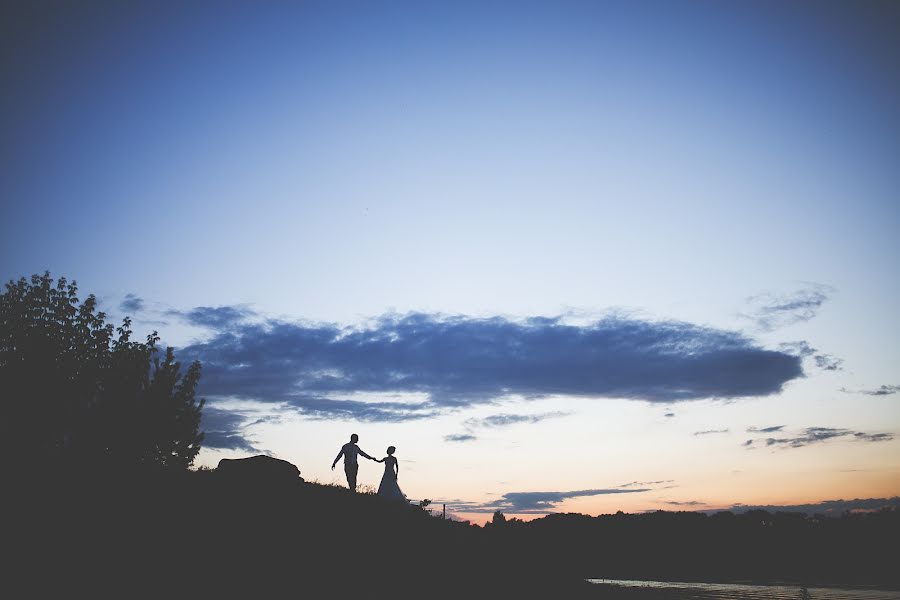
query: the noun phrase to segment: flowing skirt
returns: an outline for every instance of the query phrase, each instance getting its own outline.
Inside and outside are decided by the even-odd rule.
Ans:
[[[378,496],[388,499],[406,502],[406,497],[400,488],[393,472],[388,472],[386,471],[383,476],[377,492]]]

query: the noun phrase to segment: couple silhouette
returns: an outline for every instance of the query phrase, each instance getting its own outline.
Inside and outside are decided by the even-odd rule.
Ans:
[[[333,471],[335,466],[342,456],[344,460],[344,468],[349,488],[352,493],[356,493],[358,468],[358,456],[360,455],[372,461],[384,463],[385,467],[384,473],[377,492],[378,496],[388,499],[406,501],[406,497],[398,485],[399,466],[397,459],[394,455],[396,448],[390,445],[387,449],[387,455],[382,459],[377,459],[364,452],[357,444],[359,437],[356,433],[351,435],[350,441],[342,446],[331,467]]]

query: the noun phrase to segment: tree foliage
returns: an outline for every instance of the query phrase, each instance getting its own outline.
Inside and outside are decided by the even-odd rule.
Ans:
[[[98,311],[94,294],[79,302],[77,284],[61,277],[55,282],[47,273],[6,283],[6,291],[0,295],[0,439],[3,461],[20,464],[72,464],[188,468],[198,453],[203,435],[198,431],[203,401],[194,399],[201,372],[200,362],[193,362],[182,376],[172,348],[167,348],[162,360],[157,345],[160,339],[155,331],[142,342],[132,340],[131,320],[126,318],[118,328],[106,322],[106,313]]]

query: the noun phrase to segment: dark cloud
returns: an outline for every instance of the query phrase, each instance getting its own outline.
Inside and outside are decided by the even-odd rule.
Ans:
[[[197,307],[188,311],[168,310],[166,314],[180,317],[192,325],[220,330],[234,327],[250,317],[255,316],[255,312],[245,306],[236,305],[232,306],[208,307]]]
[[[764,510],[771,513],[780,512],[800,512],[808,514],[819,514],[839,516],[847,511],[853,512],[862,511],[876,511],[886,507],[892,507],[900,510],[900,496],[890,498],[876,498],[845,500],[829,500],[818,503],[794,505],[748,505],[738,504],[729,508],[734,512],[744,512],[752,510]]]
[[[814,318],[822,306],[836,290],[830,286],[812,283],[806,287],[788,295],[763,294],[749,299],[750,303],[755,306],[754,312],[744,316],[754,320],[758,328],[764,331],[770,331],[800,322],[804,322]]]
[[[666,501],[665,504],[676,506],[702,506],[706,505],[706,503],[698,501]]]
[[[143,299],[132,293],[125,294],[124,300],[120,303],[119,308],[124,312],[132,314],[138,313],[144,309],[145,303]]]
[[[432,416],[444,411],[516,395],[532,398],[554,395],[625,398],[655,402],[770,395],[779,393],[786,382],[803,376],[801,359],[788,353],[763,349],[739,333],[701,327],[681,322],[652,322],[612,317],[582,326],[563,324],[560,319],[537,318],[517,322],[498,317],[483,319],[417,314],[385,316],[366,328],[344,328],[333,325],[310,325],[272,320],[251,323],[241,320],[253,313],[241,307],[199,308],[180,314],[192,322],[221,328],[210,340],[181,349],[178,356],[186,361],[197,359],[204,364],[203,395],[289,403],[303,412],[319,416],[373,420],[400,420]],[[373,403],[343,399],[358,393],[416,393],[427,398],[421,404]]]
[[[527,415],[517,414],[502,414],[492,415],[481,418],[472,418],[468,419],[463,423],[468,427],[489,427],[493,428],[522,423],[537,423],[547,419],[567,416],[571,413],[563,412],[550,412],[544,413]]]
[[[652,491],[644,488],[626,489],[620,488],[594,489],[564,492],[557,491],[543,492],[512,492],[504,494],[501,498],[493,502],[481,503],[470,503],[454,508],[460,512],[467,513],[479,512],[484,513],[490,513],[498,510],[505,513],[518,514],[545,514],[553,512],[557,505],[570,498],[615,494],[636,493]]]
[[[852,391],[841,387],[841,391],[848,393],[857,393],[866,395],[877,396],[891,395],[900,392],[900,385],[881,385],[878,389],[873,389]]]
[[[671,412],[666,412],[664,415],[664,417],[671,418],[671,417],[675,417],[675,413]]]
[[[743,445],[748,446],[757,441],[763,442],[767,447],[798,448],[839,438],[850,438],[858,441],[871,442],[891,441],[894,437],[891,433],[878,433],[856,432],[848,429],[836,428],[810,427],[790,437],[771,437],[758,440],[749,440]]]
[[[473,435],[469,434],[452,434],[444,436],[444,440],[448,442],[462,442],[473,441],[477,439],[477,437]]]
[[[260,451],[245,437],[244,430],[249,424],[246,416],[238,412],[220,409],[207,404],[203,409],[200,428],[204,435],[202,447],[213,449],[221,449],[238,450],[250,452]]]
[[[694,436],[698,436],[714,434],[728,433],[730,429],[726,429],[710,430],[706,430],[698,431],[693,433]]]
[[[782,431],[785,426],[783,424],[778,426],[772,426],[761,428],[751,427],[747,428],[746,432],[766,433],[770,433]]]

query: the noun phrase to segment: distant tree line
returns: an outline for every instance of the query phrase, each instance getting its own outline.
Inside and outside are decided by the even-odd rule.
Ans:
[[[126,317],[118,328],[106,322],[106,314],[97,310],[97,299],[93,294],[80,302],[76,283],[61,276],[56,282],[48,273],[8,282],[0,298],[0,458],[5,465],[30,469],[48,467],[116,467],[170,469],[187,469],[199,451],[203,436],[199,429],[203,401],[194,398],[201,371],[200,362],[192,363],[183,375],[171,347],[161,356],[157,344],[160,339],[155,330],[143,342],[132,340],[131,320]]]
[[[590,516],[579,514],[555,514],[527,522],[496,515],[484,527],[497,554],[535,557],[545,568],[587,578],[638,579],[681,581],[739,581],[900,585],[900,572],[896,567],[896,545],[900,535],[900,512],[890,507],[867,513],[845,513],[839,517],[756,510],[738,514],[727,511],[716,513],[659,511],[650,513]]]

